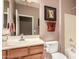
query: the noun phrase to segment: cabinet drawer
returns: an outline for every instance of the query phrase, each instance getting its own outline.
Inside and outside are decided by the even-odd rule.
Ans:
[[[2,59],[6,59],[6,51],[2,51]]]
[[[43,59],[43,54],[35,54],[37,55],[33,55],[26,57],[22,58],[24,59]]]
[[[43,45],[38,45],[40,46],[34,46],[29,48],[29,54],[34,54],[43,52],[43,47],[44,49]]]
[[[27,56],[28,54],[28,48],[18,48],[20,49],[16,49],[8,50],[8,58],[15,58],[23,56]]]

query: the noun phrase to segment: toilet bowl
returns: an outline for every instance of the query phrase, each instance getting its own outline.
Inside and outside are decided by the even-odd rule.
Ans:
[[[50,41],[45,43],[46,48],[45,48],[47,53],[48,53],[53,57],[50,59],[68,59],[65,55],[59,52],[58,51],[58,41]]]
[[[57,52],[58,53],[53,53],[52,55],[52,59],[68,59],[66,56],[61,53]]]

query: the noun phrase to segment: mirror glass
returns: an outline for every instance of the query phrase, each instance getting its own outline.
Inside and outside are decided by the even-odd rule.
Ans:
[[[14,0],[14,3],[11,4],[10,2],[12,1],[4,0],[4,10],[3,14],[4,12],[3,16],[4,14],[3,23],[3,35],[7,33],[5,32],[9,33],[8,32],[10,33],[11,30],[9,30],[10,28],[8,23],[8,19],[13,16],[13,21],[14,23],[12,27],[11,25],[12,29],[13,30],[15,31],[10,34],[11,35],[22,35],[20,34],[27,35],[39,35],[39,26],[40,28],[39,23],[39,18],[40,20],[39,15],[39,11],[40,5],[38,1],[31,1],[27,0],[29,1],[25,0]],[[11,10],[11,6],[9,5],[13,5],[13,7]],[[13,12],[13,15],[9,14],[12,12]]]

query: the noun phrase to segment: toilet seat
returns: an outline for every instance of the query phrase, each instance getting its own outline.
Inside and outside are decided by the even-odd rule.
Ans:
[[[61,53],[57,52],[58,53],[53,53],[52,55],[52,59],[68,59],[66,56]]]

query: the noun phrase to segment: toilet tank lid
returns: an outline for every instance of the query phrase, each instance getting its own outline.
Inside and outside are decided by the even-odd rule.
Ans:
[[[57,43],[58,45],[58,41],[47,41],[46,44]]]

